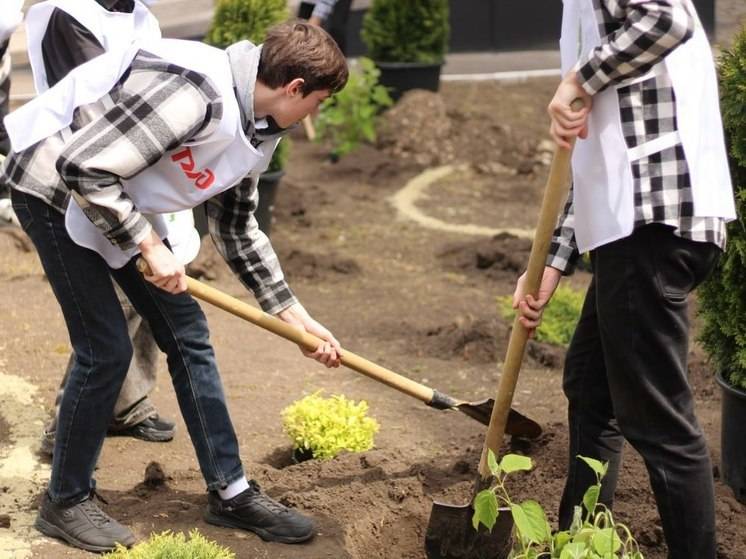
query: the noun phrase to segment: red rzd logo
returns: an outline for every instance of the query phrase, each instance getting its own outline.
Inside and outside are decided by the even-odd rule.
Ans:
[[[195,170],[195,164],[190,146],[185,148],[171,156],[172,161],[178,162],[187,179],[194,180],[194,185],[199,189],[203,190],[208,188],[213,184],[215,177],[212,171],[208,168],[201,170]]]

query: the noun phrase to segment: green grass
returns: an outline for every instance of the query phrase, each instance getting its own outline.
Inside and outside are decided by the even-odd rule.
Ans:
[[[576,290],[566,285],[560,285],[555,292],[544,313],[542,323],[536,333],[536,340],[554,345],[566,347],[570,342],[578,321],[585,296],[585,291]],[[515,315],[515,311],[512,307],[512,295],[498,297],[498,309],[503,318],[512,320]]]
[[[147,540],[138,544],[129,550],[120,546],[114,551],[102,557],[109,559],[235,559],[235,554],[227,548],[222,547],[215,543],[208,540],[195,529],[190,532],[188,540],[183,533],[174,534],[168,531],[160,534],[154,534]]]

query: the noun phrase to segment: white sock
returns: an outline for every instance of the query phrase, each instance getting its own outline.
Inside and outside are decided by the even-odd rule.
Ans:
[[[228,500],[236,496],[244,491],[249,488],[248,482],[245,476],[242,476],[241,478],[234,481],[229,484],[226,488],[222,489],[218,489],[219,496],[223,500]]]

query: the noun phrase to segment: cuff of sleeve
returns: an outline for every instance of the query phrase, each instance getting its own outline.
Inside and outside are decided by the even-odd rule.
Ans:
[[[600,64],[594,64],[593,58],[584,62],[579,61],[574,68],[578,83],[588,95],[592,96],[601,91],[610,83],[610,79],[600,68]]]
[[[274,284],[257,289],[254,293],[256,299],[263,311],[269,314],[275,315],[298,302],[298,300],[284,279]]]
[[[331,12],[331,8],[326,4],[322,2],[318,2],[315,7],[312,13],[312,17],[317,17],[323,21],[325,21],[329,16]]]
[[[552,244],[545,264],[561,271],[564,276],[570,275],[574,272],[576,263],[578,256],[578,252],[571,247],[554,242]]]
[[[107,236],[112,243],[124,250],[134,249],[151,234],[152,226],[148,220],[141,214],[137,212],[132,212],[126,221],[119,227],[114,229],[107,233]]]

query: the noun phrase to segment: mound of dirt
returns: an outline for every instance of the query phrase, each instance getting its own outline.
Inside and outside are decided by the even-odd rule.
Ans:
[[[410,160],[423,167],[442,165],[456,161],[477,164],[484,173],[531,174],[538,165],[546,165],[546,156],[534,137],[527,133],[517,132],[509,126],[497,123],[493,118],[482,118],[482,114],[473,114],[472,109],[450,108],[439,93],[421,90],[413,90],[404,94],[395,106],[382,115],[378,129],[378,147],[397,159]]]
[[[525,270],[531,247],[531,240],[504,233],[492,237],[469,242],[451,245],[442,250],[438,255],[446,269],[469,275],[476,275],[490,279],[499,279],[504,280],[508,276],[516,278]]]
[[[449,324],[424,330],[424,343],[427,354],[447,360],[458,358],[478,364],[496,363],[504,358],[511,327],[497,318],[488,319],[468,317],[460,317],[454,322]],[[526,352],[536,365],[552,368],[560,368],[564,361],[565,348],[530,340]]]
[[[397,104],[383,115],[379,123],[378,145],[396,158],[410,159],[423,166],[434,166],[450,162],[456,159],[450,119],[447,113],[445,102],[437,93],[421,90],[413,90],[404,94]]]
[[[425,338],[424,342],[427,347],[427,353],[435,357],[448,360],[458,358],[476,363],[496,363],[498,359],[503,357],[500,350],[504,348],[507,341],[509,329],[506,324],[496,318],[490,319],[467,317],[459,317],[455,322],[425,330],[424,334]]]
[[[425,533],[433,501],[464,505],[471,498],[484,434],[477,432],[458,440],[449,440],[431,456],[381,447],[363,454],[344,454],[327,461],[313,460],[281,469],[263,464],[250,464],[248,469],[270,496],[313,517],[317,525],[318,536],[302,549],[274,546],[268,550],[258,539],[239,531],[229,531],[204,524],[200,518],[206,497],[195,492],[185,492],[179,488],[197,478],[176,478],[174,485],[146,493],[133,490],[117,493],[105,491],[105,497],[111,497],[110,513],[121,519],[152,518],[155,514],[167,528],[175,531],[192,529],[196,524],[209,539],[218,537],[224,545],[244,551],[239,557],[271,556],[284,559],[306,557],[322,559],[422,559]],[[530,498],[538,501],[546,511],[549,521],[554,523],[565,476],[567,439],[566,427],[559,423],[544,424],[544,434],[536,441],[508,440],[499,453],[514,452],[532,457],[534,468],[529,472],[511,475],[507,484],[508,493],[516,503]],[[644,464],[633,452],[628,452],[616,492],[615,517],[623,518],[637,538],[646,557],[662,559],[666,552],[652,494],[639,491],[648,484]],[[719,489],[718,520],[721,542],[718,556],[727,559],[741,559],[744,540],[737,527],[745,507]]]
[[[293,250],[288,254],[283,256],[281,260],[284,273],[291,280],[295,278],[311,279],[330,278],[341,275],[345,276],[358,275],[361,271],[359,264],[352,258],[341,257],[333,253],[325,254],[317,254],[299,250]]]

